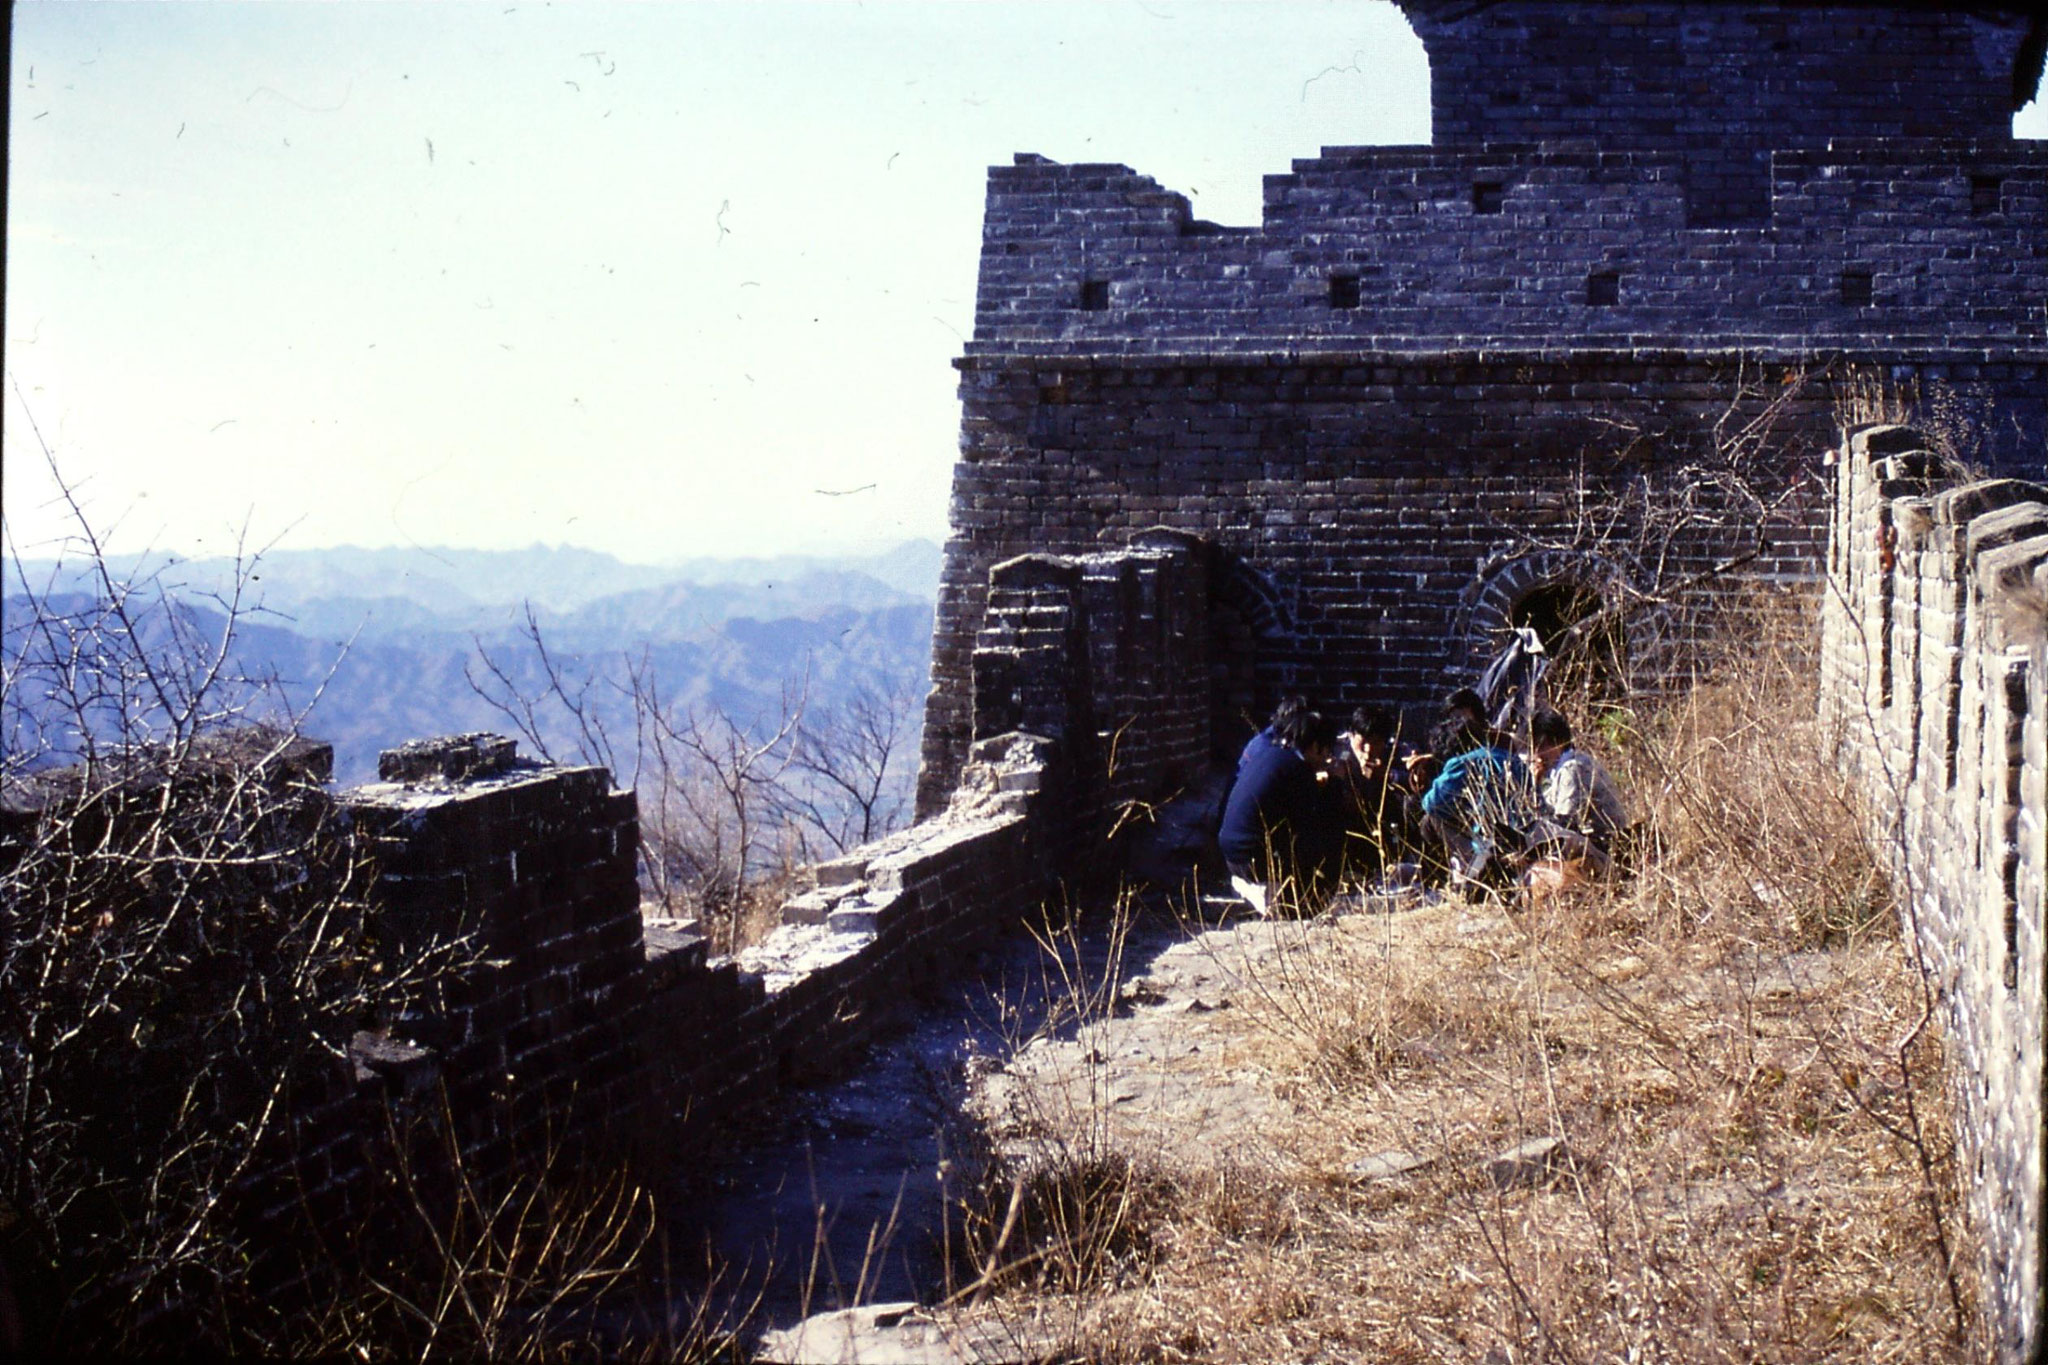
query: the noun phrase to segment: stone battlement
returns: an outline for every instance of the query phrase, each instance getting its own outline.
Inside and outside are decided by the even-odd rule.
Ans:
[[[1723,0],[1682,0],[1678,3],[1575,3],[1571,0],[1398,0],[1424,44],[1431,66],[1433,140],[1440,145],[1582,139],[1613,150],[1665,150],[1677,156],[1690,221],[1703,225],[1752,221],[1768,212],[1769,162],[1774,149],[1846,139],[2006,138],[2011,113],[2031,100],[2041,75],[2043,22],[2030,6],[1938,3],[1727,3]]]
[[[1896,879],[1905,931],[1918,946],[1945,1007],[1963,1182],[1984,1244],[1983,1282],[2002,1360],[2032,1359],[2042,1341],[2045,1113],[2042,1100],[2048,883],[2048,486],[2014,479],[1969,480],[1945,463],[1919,431],[1890,425],[1856,432],[1836,461],[1823,628],[1822,706],[1843,765],[1871,809],[1873,834]]]
[[[2048,341],[2048,262],[2034,249],[2048,225],[2048,148],[2006,139],[1981,142],[1842,141],[1770,155],[1767,210],[1753,226],[1691,227],[1682,159],[1671,153],[1537,147],[1333,148],[1265,181],[1264,222],[1255,229],[1216,228],[1193,218],[1187,200],[1124,166],[1056,164],[1029,157],[991,170],[972,361],[1006,355],[1183,353],[1223,357],[1353,347],[1383,351],[1671,346],[1762,349],[1781,353],[2001,346],[2041,350]]]

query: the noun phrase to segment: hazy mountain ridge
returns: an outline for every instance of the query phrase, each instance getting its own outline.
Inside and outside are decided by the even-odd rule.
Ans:
[[[337,778],[347,783],[373,778],[377,751],[408,739],[473,729],[509,730],[509,719],[478,694],[469,677],[484,678],[480,648],[526,693],[537,693],[546,682],[526,632],[528,607],[558,666],[573,677],[597,677],[592,693],[608,725],[631,733],[631,702],[622,689],[630,659],[671,704],[719,708],[743,724],[774,722],[789,701],[826,711],[863,682],[921,697],[925,685],[939,550],[917,541],[881,558],[841,562],[820,557],[738,561],[721,573],[715,561],[695,561],[685,569],[629,565],[590,551],[442,552],[340,550],[281,552],[256,564],[241,600],[236,655],[247,672],[275,676],[288,705],[306,708],[305,733],[335,743]],[[228,561],[140,562],[110,563],[116,575],[156,570],[181,611],[212,635],[223,626],[233,567]],[[98,593],[89,575],[64,566],[33,562],[5,567],[9,652],[21,647],[14,628],[28,616],[22,579],[71,610]],[[897,588],[928,570],[931,591],[919,596]],[[520,575],[556,568],[564,576],[535,580]],[[430,575],[427,562],[458,572]]]
[[[406,602],[445,619],[528,602],[554,613],[571,613],[602,599],[685,585],[719,589],[750,604],[723,615],[761,614],[771,602],[795,603],[778,615],[853,600],[835,587],[845,577],[870,580],[901,596],[932,600],[936,592],[943,550],[931,540],[914,540],[878,555],[679,560],[667,566],[628,563],[606,553],[568,546],[492,551],[416,548],[277,550],[260,555],[248,570],[243,601],[304,623],[308,607],[320,604]],[[189,558],[157,553],[109,557],[108,568],[118,581],[158,575],[181,596],[230,596],[240,567],[231,557]],[[34,559],[0,566],[6,596],[18,596],[23,577],[39,591],[94,591],[89,562]]]

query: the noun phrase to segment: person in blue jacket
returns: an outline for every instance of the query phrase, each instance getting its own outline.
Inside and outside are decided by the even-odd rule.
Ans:
[[[1267,726],[1253,735],[1247,742],[1238,760],[1236,775],[1241,775],[1247,764],[1265,750],[1280,745],[1279,730],[1291,717],[1308,712],[1311,708],[1306,697],[1297,695],[1284,698],[1276,707]]]
[[[1328,779],[1327,768],[1337,740],[1336,724],[1318,712],[1302,710],[1278,717],[1271,743],[1249,745],[1225,808],[1217,840],[1234,885],[1263,912],[1278,898],[1311,906],[1330,888],[1341,860],[1344,825],[1340,797]]]

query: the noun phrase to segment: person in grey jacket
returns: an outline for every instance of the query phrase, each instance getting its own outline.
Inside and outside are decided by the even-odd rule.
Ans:
[[[1571,725],[1561,713],[1547,708],[1533,716],[1530,733],[1533,765],[1547,819],[1563,830],[1580,837],[1587,847],[1583,855],[1593,873],[1604,872],[1611,862],[1618,834],[1629,825],[1628,809],[1616,783],[1596,757],[1574,746]]]

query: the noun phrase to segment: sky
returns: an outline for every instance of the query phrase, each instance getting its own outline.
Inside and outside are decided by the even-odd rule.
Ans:
[[[582,545],[648,564],[692,556],[864,551],[943,533],[959,421],[953,361],[970,331],[986,167],[1026,150],[1064,161],[1120,161],[1190,195],[1200,217],[1255,225],[1262,177],[1326,145],[1428,141],[1427,67],[1420,45],[1388,0],[765,3],[88,3],[30,0],[13,8],[1,511],[14,552],[47,556],[75,529],[48,471],[44,447],[109,549],[202,555],[258,547]],[[2015,120],[2021,135],[2048,134],[2038,105]]]
[[[970,331],[986,168],[1027,150],[1065,161],[1121,161],[1192,197],[1200,217],[1256,224],[1262,177],[1327,144],[1428,140],[1427,63],[1403,19],[1385,0],[1247,3],[1138,2],[541,4],[30,3],[13,8],[3,511],[14,551],[40,557],[74,529],[46,469],[44,445],[110,548],[213,555],[235,547],[583,545],[645,563],[690,556],[867,550],[943,533],[959,421],[953,361]]]

